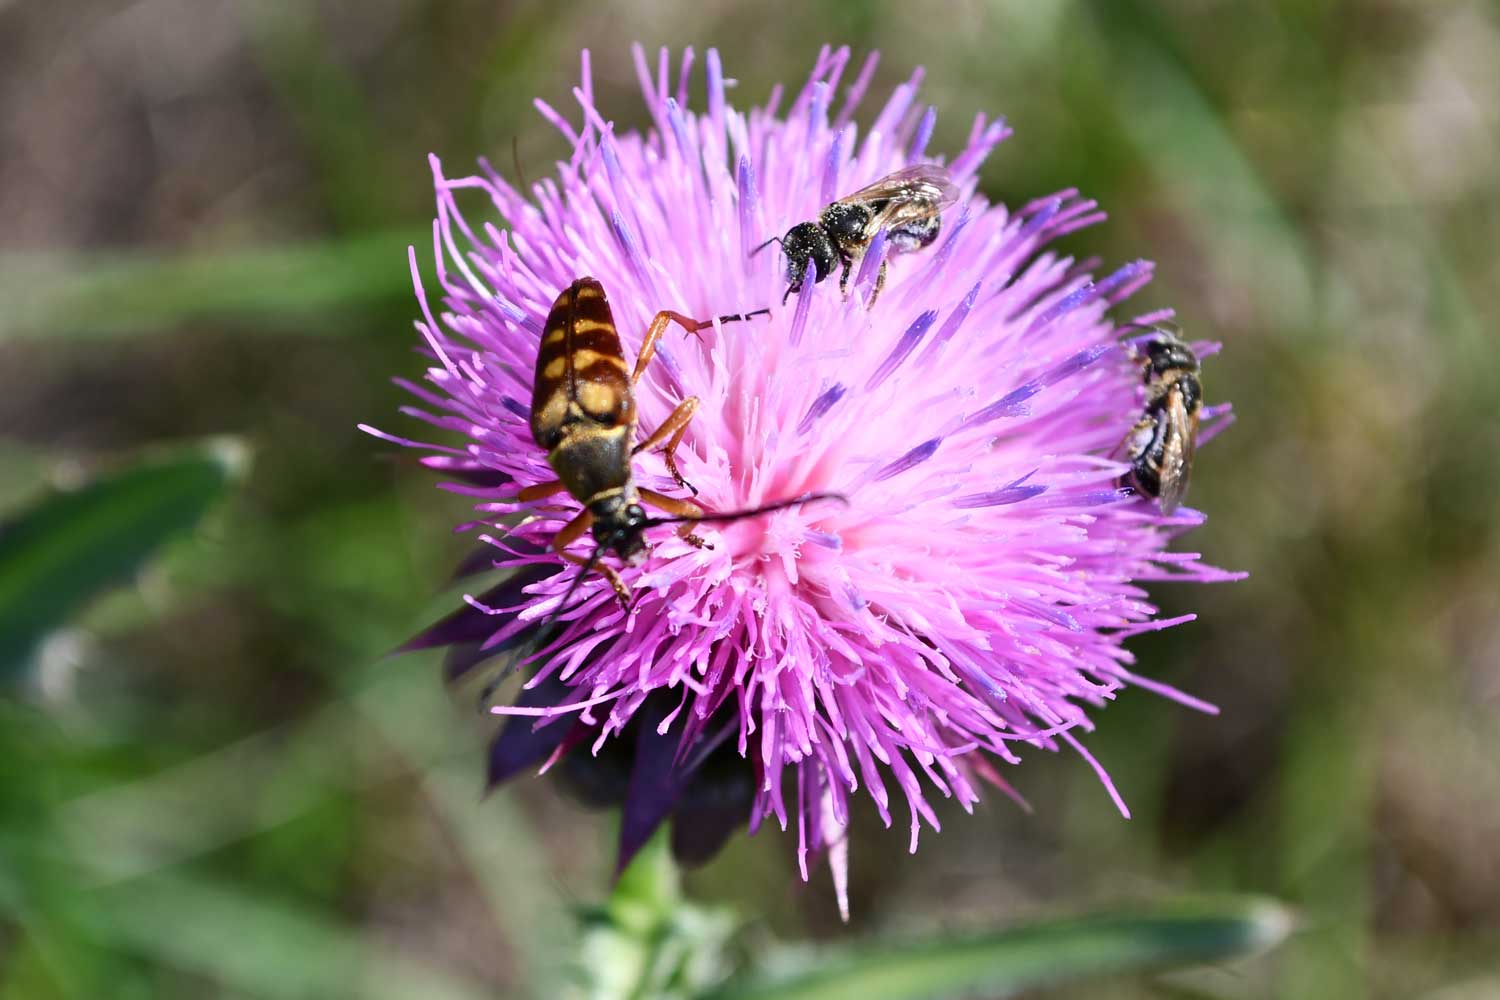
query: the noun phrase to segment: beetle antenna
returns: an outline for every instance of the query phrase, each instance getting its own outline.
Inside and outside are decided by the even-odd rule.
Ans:
[[[733,511],[708,513],[692,516],[678,516],[648,519],[647,526],[688,522],[726,522],[738,520],[822,500],[835,500],[848,506],[849,500],[844,494],[829,492],[819,493],[807,493],[755,507]]]
[[[488,682],[479,697],[480,709],[484,710],[495,691],[520,664],[534,654],[544,645],[553,626],[566,610],[572,611],[567,605],[585,577],[590,573],[602,555],[604,546],[597,543],[592,553],[573,578],[557,607],[533,633],[535,637],[527,649],[517,656]]]

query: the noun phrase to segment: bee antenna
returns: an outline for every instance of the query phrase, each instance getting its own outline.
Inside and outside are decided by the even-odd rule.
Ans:
[[[849,501],[846,495],[830,492],[807,493],[755,507],[733,511],[708,513],[694,516],[679,516],[649,519],[646,526],[688,522],[728,522],[742,519],[822,500],[835,500],[847,506]]]
[[[545,642],[553,626],[565,611],[574,610],[567,605],[585,577],[591,572],[603,553],[604,546],[597,543],[592,553],[574,576],[557,607],[533,633],[535,637],[524,651],[519,654],[505,667],[495,674],[481,692],[479,698],[480,709],[484,710],[495,691],[520,664],[538,651]]]
[[[751,252],[751,257],[757,254],[763,249],[772,243],[776,243],[784,247],[783,240],[779,237],[773,236],[756,247]]]

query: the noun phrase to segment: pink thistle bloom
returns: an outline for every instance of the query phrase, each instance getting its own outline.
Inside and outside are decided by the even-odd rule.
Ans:
[[[636,65],[654,129],[618,135],[594,98],[586,52],[574,118],[536,103],[573,146],[572,157],[525,197],[485,163],[477,176],[449,178],[435,159],[437,290],[418,288],[428,385],[401,383],[426,406],[402,411],[459,437],[457,446],[373,434],[427,452],[422,462],[454,479],[443,488],[477,499],[481,561],[514,573],[406,647],[450,645],[449,674],[519,649],[533,671],[491,750],[492,783],[535,764],[573,766],[601,799],[624,802],[622,862],[669,816],[680,854],[709,855],[737,824],[796,826],[803,878],[809,854],[829,853],[843,898],[843,829],[861,788],[889,826],[898,808],[907,814],[913,851],[936,794],[972,809],[984,780],[1014,795],[995,764],[1017,764],[1023,750],[1072,748],[1093,766],[1123,814],[1125,803],[1079,739],[1093,727],[1089,714],[1132,683],[1207,712],[1213,707],[1133,672],[1128,637],[1191,619],[1160,620],[1143,583],[1235,578],[1167,545],[1203,517],[1184,507],[1171,516],[1122,487],[1121,443],[1142,408],[1141,371],[1121,345],[1133,333],[1107,312],[1151,278],[1151,264],[1137,260],[1096,281],[1084,266],[1044,249],[1049,242],[1105,216],[1071,189],[1010,209],[976,193],[978,168],[1010,130],[977,115],[965,147],[946,160],[928,148],[936,112],[918,102],[919,70],[861,127],[853,119],[876,65],[873,58],[841,89],[850,52],[825,48],[800,92],[742,112],[730,106],[718,53],[706,54],[706,108],[690,111],[692,50],[674,71],[665,49],[654,71],[638,47]],[[677,460],[708,511],[729,511],[811,492],[840,492],[850,503],[813,503],[738,522],[698,526],[713,548],[692,548],[666,527],[653,529],[645,562],[620,569],[638,599],[627,614],[600,576],[586,578],[547,636],[537,636],[575,576],[546,546],[577,504],[519,504],[518,490],[554,476],[528,428],[533,372],[545,320],[557,293],[585,274],[601,280],[629,356],[659,308],[703,318],[772,306],[772,315],[687,336],[674,326],[635,392],[644,436],[690,394],[702,398]],[[878,236],[844,298],[835,281],[809,282],[783,307],[785,260],[774,250],[750,252],[839,197],[914,162],[944,162],[962,193],[932,248],[889,257],[889,280],[873,309],[866,306],[884,249]],[[680,497],[658,452],[634,460],[637,484]],[[464,217],[456,199],[466,190],[488,197],[509,230]],[[1205,409],[1204,441],[1227,423],[1227,406]]]

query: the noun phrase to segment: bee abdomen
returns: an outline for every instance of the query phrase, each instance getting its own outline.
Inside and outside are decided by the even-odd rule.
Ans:
[[[913,252],[927,247],[936,240],[941,230],[941,216],[935,215],[928,218],[916,220],[893,227],[887,231],[887,245],[900,252]]]
[[[1184,408],[1190,416],[1196,416],[1201,408],[1202,402],[1202,392],[1201,383],[1197,375],[1189,372],[1181,372],[1175,380],[1175,386],[1182,396]]]

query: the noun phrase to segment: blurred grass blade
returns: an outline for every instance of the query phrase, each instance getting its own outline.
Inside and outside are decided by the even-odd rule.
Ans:
[[[324,12],[315,5],[265,2],[238,5],[256,58],[267,79],[285,103],[317,167],[323,199],[341,229],[348,231],[370,227],[389,217],[392,193],[401,190],[382,155],[401,148],[381,135],[359,79],[336,59],[341,46],[325,24]]]
[[[1269,948],[1282,940],[1293,926],[1287,909],[1264,900],[1240,900],[1227,903],[1184,905],[1136,912],[1105,914],[1032,924],[982,936],[941,938],[909,944],[889,944],[827,956],[815,967],[790,977],[731,983],[710,995],[711,1000],[831,1000],[853,996],[865,1000],[924,1000],[975,995],[1003,995],[1027,988],[1056,985],[1090,977],[1210,962]]]
[[[485,1000],[495,994],[460,974],[407,955],[406,950],[350,925],[334,921],[325,913],[240,886],[171,876],[159,876],[106,891],[93,899],[93,928],[104,943],[205,978],[235,995],[259,997],[268,1000],[356,996],[373,1000]],[[211,989],[194,995],[220,995]]]
[[[303,327],[314,334],[323,328],[307,323],[309,317],[358,305],[379,305],[404,301],[411,296],[411,281],[406,261],[406,246],[430,247],[430,234],[418,230],[385,231],[334,242],[231,251],[186,253],[177,257],[114,254],[10,254],[0,257],[0,298],[7,306],[0,314],[0,340],[28,337],[105,336],[157,331],[187,322],[209,319],[247,321],[257,329]]]
[[[221,442],[168,459],[146,462],[72,491],[54,494],[0,525],[0,678],[17,670],[40,639],[61,625],[101,591],[130,578],[162,543],[194,526],[244,464],[242,446]]]

